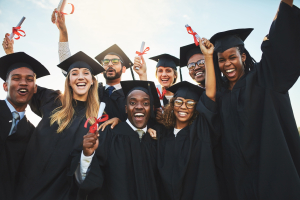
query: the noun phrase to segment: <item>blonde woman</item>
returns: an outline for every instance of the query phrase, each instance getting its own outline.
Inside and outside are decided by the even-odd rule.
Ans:
[[[31,138],[25,155],[18,190],[17,199],[27,200],[28,199],[53,199],[57,200],[66,199],[73,199],[72,196],[77,191],[70,191],[71,186],[75,183],[73,178],[73,174],[68,174],[69,158],[70,154],[75,150],[82,151],[82,138],[88,132],[88,128],[84,128],[84,124],[89,117],[96,117],[99,108],[98,83],[95,76],[105,70],[98,63],[82,52],[77,53],[58,65],[58,67],[68,72],[65,82],[65,88],[64,93],[40,87],[38,87],[38,91],[33,97],[30,105],[32,110],[42,118]],[[91,119],[89,124],[93,124],[95,120]]]

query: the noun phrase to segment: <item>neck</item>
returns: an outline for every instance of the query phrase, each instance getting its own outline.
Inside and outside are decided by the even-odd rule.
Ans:
[[[243,72],[239,78],[235,81],[229,81],[229,85],[228,89],[231,90],[232,90],[237,81],[246,73]]]
[[[178,129],[182,129],[186,127],[186,125],[187,127],[189,122],[188,121],[186,122],[182,122],[177,119],[176,120],[175,128]]]
[[[173,96],[173,93],[167,90],[166,91],[165,96]],[[162,91],[168,88],[166,88],[166,87],[162,87]]]
[[[106,79],[106,83],[107,85],[111,85],[112,86],[120,83],[121,79],[121,77],[116,79],[110,80]]]
[[[80,101],[87,101],[88,92],[87,94],[80,96],[73,94],[73,99]]]
[[[26,104],[16,105],[8,98],[7,99],[12,106],[14,107],[17,112],[21,112],[25,111],[25,110],[27,106],[27,102]]]
[[[198,83],[201,87],[205,87],[205,82],[201,82],[199,83]]]

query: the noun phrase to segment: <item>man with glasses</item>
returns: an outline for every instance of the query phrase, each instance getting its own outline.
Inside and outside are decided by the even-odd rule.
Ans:
[[[120,84],[122,73],[125,73],[126,69],[130,68],[133,79],[134,79],[133,71],[131,67],[133,64],[124,52],[115,44],[110,47],[94,58],[101,63],[106,71],[103,74],[106,81],[106,85],[104,86],[100,82],[98,91],[100,100],[106,103],[105,111],[109,116],[110,119],[116,117],[123,121],[127,120],[127,115],[125,112],[125,108],[126,100],[122,88]],[[65,17],[62,13],[57,13],[57,19],[54,10],[52,14],[52,22],[56,24],[58,28],[60,33],[59,44],[59,58],[60,62],[61,62],[70,57],[71,53],[69,47],[67,30],[65,22]],[[143,79],[140,77],[141,81]]]
[[[205,89],[205,65],[204,56],[201,51],[199,46],[196,46],[194,43],[189,45],[181,47],[180,48],[180,67],[188,66],[187,67],[189,71],[189,74],[193,80],[197,82],[198,86]]]

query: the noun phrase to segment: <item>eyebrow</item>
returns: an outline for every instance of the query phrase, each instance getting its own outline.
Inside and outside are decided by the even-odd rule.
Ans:
[[[11,77],[16,76],[22,76],[22,74],[12,74]],[[35,76],[33,75],[24,75],[28,77],[28,76],[33,77]]]

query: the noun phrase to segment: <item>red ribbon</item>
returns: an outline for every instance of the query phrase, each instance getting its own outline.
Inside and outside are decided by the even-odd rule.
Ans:
[[[196,46],[200,45],[199,44],[199,43],[196,37],[197,33],[195,31],[194,33],[191,27],[186,27],[188,33],[192,35],[193,35],[194,41]]]
[[[72,10],[69,14],[61,12],[60,13],[65,15],[69,15],[74,13],[75,8],[73,4],[71,3],[67,3],[70,4],[72,6]],[[55,13],[58,13],[58,11],[55,11]]]
[[[20,36],[25,37],[26,35],[24,31],[20,29],[22,27],[18,26],[20,27],[13,27],[12,33],[13,31],[14,35],[16,35],[19,37],[15,38],[16,40],[20,39]],[[25,35],[23,35],[19,32],[21,32]]]
[[[137,53],[139,57],[140,56],[146,54],[146,52],[150,50],[150,48],[148,46],[142,53],[138,51],[136,51],[136,55]]]
[[[94,118],[95,119],[95,123],[94,124],[90,126],[89,131],[90,133],[94,133],[96,132],[98,127],[97,126],[98,123],[103,122],[109,119],[109,116],[106,114],[103,115],[99,118],[97,119],[96,117],[92,117],[88,118],[84,125],[85,128],[87,128],[87,125],[91,118]]]
[[[158,88],[156,88],[157,90],[158,96],[159,94],[159,99],[162,100],[163,100],[164,97],[166,93],[166,92],[165,88],[162,93],[162,95],[160,92]]]

